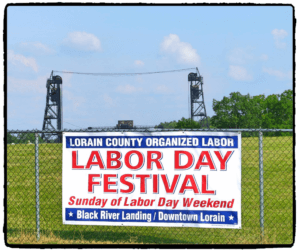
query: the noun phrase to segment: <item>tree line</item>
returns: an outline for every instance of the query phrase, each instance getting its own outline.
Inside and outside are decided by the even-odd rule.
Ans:
[[[236,128],[240,129],[245,128],[256,128],[273,129],[277,128],[284,129],[293,129],[293,90],[287,90],[280,94],[274,94],[266,97],[264,94],[255,96],[243,95],[239,92],[230,93],[229,97],[223,97],[223,99],[219,101],[213,99],[213,108],[215,115],[211,117],[208,117],[209,128],[229,129]],[[155,127],[166,128],[203,128],[204,125],[190,119],[182,118],[181,120],[161,123]]]
[[[15,144],[21,143],[24,144],[32,143],[33,145],[35,142],[35,133],[21,133],[15,134],[7,133],[7,143],[10,144],[14,143]],[[39,143],[43,143],[44,142],[40,136],[39,134],[39,140],[38,138]]]
[[[265,96],[264,94],[255,96],[243,95],[239,92],[233,92],[228,96],[219,101],[213,99],[213,108],[215,115],[211,117],[207,116],[209,128],[228,129],[240,129],[244,128],[263,129],[293,129],[293,90],[287,90],[280,94],[276,94]],[[168,122],[162,122],[155,128],[174,128],[178,129],[187,128],[196,129],[205,127],[205,125],[187,118],[182,118],[181,120]],[[20,133],[16,135],[8,133],[7,136],[7,143],[28,143],[29,140],[33,144],[35,140],[35,133]],[[265,135],[291,135],[291,133],[276,132],[267,134]],[[250,133],[243,133],[243,136],[247,136]],[[43,142],[40,136],[39,138],[39,143]]]

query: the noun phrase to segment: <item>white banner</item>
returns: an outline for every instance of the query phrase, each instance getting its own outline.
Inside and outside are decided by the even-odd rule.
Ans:
[[[137,132],[79,133],[63,132],[63,198],[63,224],[92,225],[158,226],[179,227],[227,228],[241,228],[241,133],[205,132],[159,132],[145,133]]]

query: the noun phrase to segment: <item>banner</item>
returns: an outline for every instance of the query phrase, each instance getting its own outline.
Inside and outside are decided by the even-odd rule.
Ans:
[[[222,228],[241,228],[241,133],[207,132],[194,132],[153,132],[149,133],[135,132],[81,133],[63,132],[63,184],[62,211],[64,224],[89,225],[108,225],[182,227]]]

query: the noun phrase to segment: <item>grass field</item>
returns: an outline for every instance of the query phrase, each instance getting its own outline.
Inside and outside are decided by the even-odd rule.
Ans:
[[[12,244],[117,244],[123,243],[164,244],[168,243],[187,244],[292,244],[293,238],[293,136],[284,137],[264,137],[264,203],[265,207],[264,214],[264,236],[261,235],[259,209],[259,168],[258,137],[247,137],[242,139],[242,229],[215,229],[193,228],[145,227],[95,226],[62,225],[62,144],[39,144],[40,180],[40,219],[41,237],[40,241],[36,243],[35,185],[35,146],[23,144],[7,145],[7,243]]]

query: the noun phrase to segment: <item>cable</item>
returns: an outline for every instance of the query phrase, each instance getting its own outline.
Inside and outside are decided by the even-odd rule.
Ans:
[[[138,75],[152,74],[165,73],[179,72],[182,71],[193,70],[196,68],[187,68],[185,69],[174,70],[166,71],[149,72],[135,73],[89,73],[77,72],[63,71],[59,71],[53,70],[53,72],[63,73],[76,74],[92,75],[97,76],[121,76]]]
[[[63,121],[63,123],[67,123],[71,125],[79,128],[82,128],[78,126],[65,121]]]

